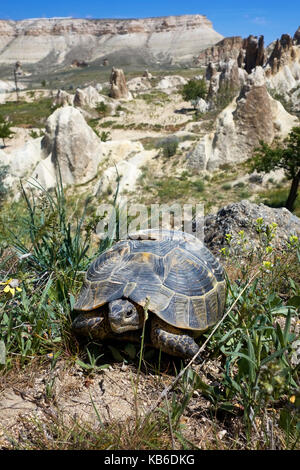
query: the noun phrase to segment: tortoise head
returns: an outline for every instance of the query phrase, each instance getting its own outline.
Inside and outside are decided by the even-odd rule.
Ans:
[[[111,328],[114,333],[120,334],[125,332],[139,329],[141,327],[141,323],[139,314],[135,306],[127,300],[119,299],[109,303],[109,311],[108,316]]]

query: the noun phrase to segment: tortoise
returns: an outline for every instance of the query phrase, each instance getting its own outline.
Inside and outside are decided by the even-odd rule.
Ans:
[[[86,274],[84,283],[74,309],[80,312],[71,325],[75,334],[88,336],[94,339],[116,338],[120,340],[140,341],[146,307],[148,314],[146,325],[150,324],[149,344],[171,355],[187,359],[191,358],[200,350],[195,338],[220,319],[224,310],[226,287],[223,269],[219,262],[204,245],[201,241],[192,235],[180,231],[152,229],[139,231],[128,235],[128,239],[117,242],[112,248],[108,249],[93,261]]]

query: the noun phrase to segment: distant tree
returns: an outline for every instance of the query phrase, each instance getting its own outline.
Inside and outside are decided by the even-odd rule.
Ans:
[[[260,141],[260,147],[256,148],[253,157],[249,162],[250,170],[253,171],[268,173],[272,170],[279,169],[283,169],[287,178],[292,181],[288,197],[286,201],[285,206],[288,210],[292,211],[298,194],[298,189],[300,181],[300,126],[294,127],[283,142],[276,142],[274,146],[267,145],[264,141]]]
[[[182,96],[185,101],[190,101],[196,110],[197,102],[200,98],[205,98],[207,94],[207,90],[206,83],[204,79],[197,80],[195,79],[191,79],[183,86],[182,91]]]
[[[14,133],[11,129],[12,123],[9,121],[4,119],[3,116],[0,115],[0,138],[2,138],[4,147],[6,146],[5,143],[5,139],[9,138],[13,138],[12,137]]]

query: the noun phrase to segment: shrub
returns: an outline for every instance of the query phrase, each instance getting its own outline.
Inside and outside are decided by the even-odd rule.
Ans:
[[[201,180],[197,180],[192,183],[193,185],[193,186],[197,192],[203,192],[205,187],[204,182]]]
[[[0,138],[2,138],[4,147],[5,147],[5,139],[9,139],[12,138],[13,134],[15,134],[11,129],[13,123],[8,120],[4,119],[3,116],[0,115]]]
[[[191,101],[193,104],[195,109],[196,103],[199,98],[203,98],[204,99],[206,97],[207,93],[206,83],[204,79],[198,80],[193,79],[188,81],[189,82],[185,84],[182,89],[182,96],[185,101]]]
[[[222,353],[224,357],[224,367],[219,386],[213,387],[202,384],[198,386],[208,395],[215,406],[234,413],[234,408],[242,410],[248,441],[254,431],[258,435],[264,435],[271,420],[273,429],[280,424],[281,415],[285,413],[284,405],[279,414],[269,416],[268,411],[291,397],[293,402],[299,386],[297,370],[299,366],[299,352],[296,353],[297,346],[295,325],[299,316],[300,299],[299,280],[300,275],[299,264],[299,253],[300,245],[297,237],[290,235],[283,252],[279,252],[273,244],[277,227],[275,223],[268,225],[261,218],[256,221],[257,240],[249,239],[243,230],[236,234],[226,234],[227,244],[220,250],[227,267],[227,272],[234,269],[236,281],[228,281],[228,291],[227,306],[237,303],[214,334],[209,347],[214,354]],[[294,425],[295,439],[299,438],[299,431]]]
[[[179,142],[178,138],[176,137],[170,137],[160,141],[158,144],[158,146],[162,149],[163,155],[166,158],[168,158],[176,154],[178,148]]]
[[[109,110],[108,105],[103,102],[101,102],[97,104],[96,108],[95,108],[98,114],[102,116],[106,116],[108,114]]]

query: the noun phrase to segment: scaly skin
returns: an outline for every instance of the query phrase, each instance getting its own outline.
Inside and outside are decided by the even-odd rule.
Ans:
[[[151,324],[150,329],[150,335],[151,341],[150,345],[167,353],[173,356],[181,357],[185,359],[190,359],[199,351],[199,347],[191,336],[183,330],[173,327],[157,317],[156,315],[152,314],[152,318],[149,319]],[[111,338],[130,341],[139,342],[141,335],[141,329],[119,334],[112,332],[106,313],[98,316],[94,310],[90,312],[81,314],[73,321],[73,329],[75,333],[97,339],[102,340]]]
[[[193,338],[184,331],[173,327],[167,324],[163,321],[156,317],[153,317],[151,325],[151,339],[153,346],[171,355],[181,357],[185,359],[190,359],[199,351],[199,347],[196,343]]]
[[[85,336],[88,336],[93,338],[102,340],[108,337],[111,332],[110,326],[107,320],[107,316],[105,315],[103,316],[97,315],[95,311],[91,311],[91,312],[79,314],[73,322],[72,327],[74,333]]]

